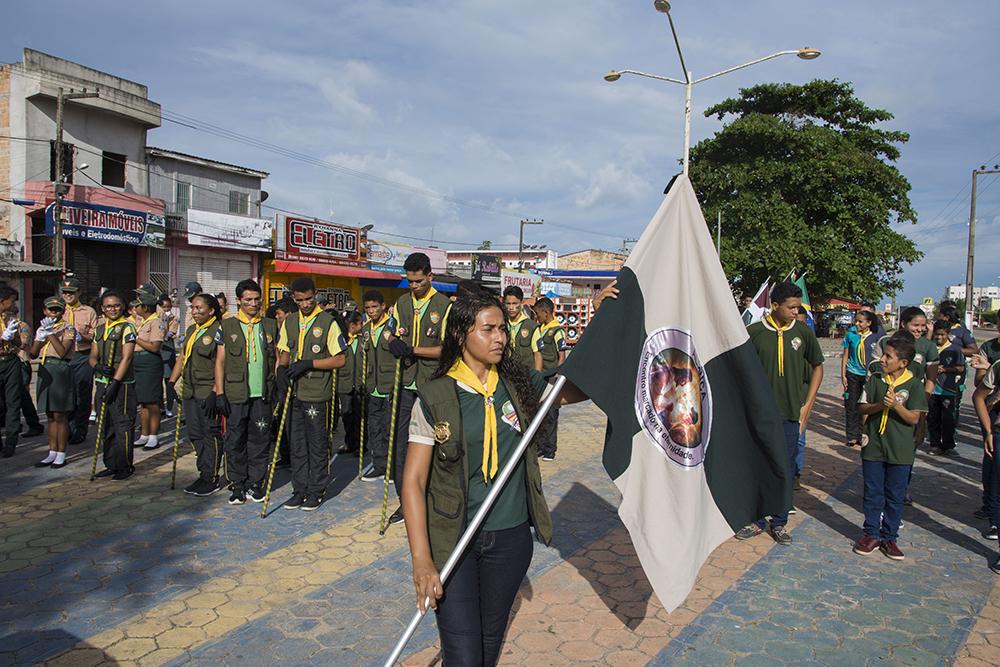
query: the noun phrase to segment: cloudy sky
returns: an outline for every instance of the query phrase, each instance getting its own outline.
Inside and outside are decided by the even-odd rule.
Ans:
[[[377,230],[427,239],[453,249],[488,240],[501,247],[516,247],[520,217],[545,218],[544,226],[528,227],[528,243],[545,243],[563,253],[585,248],[621,248],[623,238],[638,236],[658,204],[682,149],[682,87],[632,77],[610,85],[601,79],[606,70],[626,67],[681,77],[666,21],[647,0],[482,0],[463,2],[369,0],[365,2],[226,0],[131,3],[93,0],[85,5],[60,1],[14,4],[4,12],[11,30],[0,48],[0,61],[18,61],[22,45],[32,47],[146,84],[168,117],[189,123],[168,122],[150,134],[149,143],[269,171],[270,204],[351,224],[375,224]],[[814,45],[824,56],[809,63],[788,56],[708,82],[694,89],[693,141],[711,136],[720,125],[699,115],[705,107],[754,83],[835,77],[852,82],[863,101],[896,114],[889,127],[912,133],[898,166],[910,181],[920,222],[904,229],[927,255],[906,272],[902,303],[940,296],[945,284],[964,282],[971,169],[1000,161],[1000,89],[993,54],[1000,4],[991,0],[779,1],[675,0],[673,13],[690,68],[696,77],[780,50]],[[1000,283],[1000,189],[994,176],[980,178],[976,284]],[[250,139],[236,141],[192,128],[208,124]]]

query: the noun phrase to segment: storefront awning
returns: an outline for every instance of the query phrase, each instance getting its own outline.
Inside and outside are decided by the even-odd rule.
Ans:
[[[362,278],[400,281],[400,274],[381,272],[363,268],[334,265],[294,262],[282,260],[274,260],[274,272],[279,273],[310,274]]]
[[[0,274],[5,275],[57,275],[63,273],[58,267],[9,259],[0,259]]]

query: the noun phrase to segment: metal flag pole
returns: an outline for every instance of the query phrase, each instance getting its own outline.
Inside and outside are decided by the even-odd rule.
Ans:
[[[443,586],[486,518],[523,455],[539,428],[542,421],[555,404],[566,381],[565,377],[557,376],[552,388],[508,461],[493,482],[485,499],[460,538],[439,574]],[[418,609],[391,653],[384,663],[384,667],[393,667],[426,613]],[[425,607],[429,608],[429,598],[425,598]]]

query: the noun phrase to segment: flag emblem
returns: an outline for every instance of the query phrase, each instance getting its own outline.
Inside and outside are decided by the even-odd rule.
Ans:
[[[711,427],[711,400],[707,375],[698,361],[691,336],[688,332],[673,328],[661,328],[648,337],[641,353],[636,381],[635,409],[639,423],[650,440],[669,460],[686,469],[694,468],[704,463]]]
[[[312,329],[312,335],[317,338],[321,337],[322,333],[322,328],[317,326]]]

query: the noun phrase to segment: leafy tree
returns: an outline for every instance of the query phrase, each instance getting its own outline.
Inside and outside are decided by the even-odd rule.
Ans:
[[[910,184],[894,165],[900,154],[899,146],[909,140],[908,133],[884,129],[878,126],[894,117],[889,111],[868,107],[854,95],[852,85],[835,80],[816,80],[804,85],[764,84],[740,90],[740,97],[728,99],[706,110],[705,115],[731,120],[712,138],[703,140],[692,149],[690,173],[713,235],[718,210],[722,210],[722,262],[735,291],[751,295],[767,277],[781,279],[793,269],[807,271],[809,292],[814,302],[837,296],[864,302],[877,302],[882,295],[895,293],[904,286],[899,277],[903,266],[919,260],[922,255],[912,241],[892,229],[891,223],[917,221],[909,199]]]
[[[483,240],[477,249],[478,250],[490,250],[491,248],[491,241],[489,240]]]

